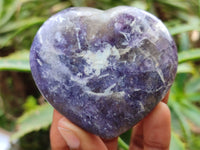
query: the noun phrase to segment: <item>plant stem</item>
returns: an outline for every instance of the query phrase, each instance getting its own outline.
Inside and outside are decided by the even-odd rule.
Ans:
[[[124,150],[128,150],[129,148],[129,147],[119,136],[118,141],[119,148],[120,147],[124,149]]]

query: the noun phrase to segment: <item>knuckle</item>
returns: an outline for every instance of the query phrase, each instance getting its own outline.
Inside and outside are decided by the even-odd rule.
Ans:
[[[132,142],[132,143],[134,147],[139,147],[137,148],[143,149],[144,146],[143,141],[143,135],[137,135],[133,137]]]
[[[152,140],[150,141],[146,141],[144,142],[144,146],[152,149],[159,150],[168,150],[169,149],[169,145],[165,144],[164,142],[162,143]]]

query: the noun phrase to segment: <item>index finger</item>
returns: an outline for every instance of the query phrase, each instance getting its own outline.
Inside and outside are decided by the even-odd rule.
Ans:
[[[58,112],[54,109],[53,117],[53,121],[51,126],[50,135],[51,146],[52,150],[69,150],[69,149],[65,141],[61,135],[57,127],[58,127],[58,123],[59,121],[63,116]]]
[[[159,116],[153,115],[154,117],[149,121],[150,120],[148,119],[144,119],[138,123],[138,124],[133,127],[132,136],[131,134],[130,150],[143,150],[144,148],[144,129],[145,127],[147,131],[149,131],[153,132],[153,129],[151,125],[153,124],[153,122],[149,122],[152,121],[156,122],[155,123],[159,122],[160,119]],[[164,97],[160,103],[166,104],[168,101],[168,99],[170,91],[168,91],[168,92],[165,97]],[[164,118],[166,119],[163,123],[163,124],[167,123],[170,128],[170,125],[168,121],[170,121],[170,117],[166,117],[168,118]],[[164,113],[164,114],[169,113],[170,115],[170,113],[168,110],[166,113],[162,111],[161,114]],[[152,112],[147,116],[152,116],[152,114],[156,114]],[[155,109],[163,108],[161,107],[157,107],[152,111],[155,111]],[[144,128],[144,123],[146,124]],[[150,117],[145,117],[148,118],[152,118]],[[166,131],[169,132],[171,131]],[[158,112],[157,110],[156,112]]]
[[[156,106],[156,107],[144,120],[143,128],[144,144],[144,150],[169,150],[170,141],[171,135],[171,125],[170,127],[171,122],[170,115],[170,111],[168,107],[165,103],[161,102]]]

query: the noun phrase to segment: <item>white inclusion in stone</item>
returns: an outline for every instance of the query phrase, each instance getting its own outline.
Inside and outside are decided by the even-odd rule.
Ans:
[[[161,79],[164,84],[165,82],[165,81],[162,70],[158,68],[156,69],[158,70],[156,70]]]
[[[109,76],[109,73],[101,75],[97,78],[100,79],[101,79],[101,78]]]
[[[164,84],[165,82],[165,81],[162,71],[159,67],[159,61],[158,63],[157,58],[152,55],[148,52],[144,52],[142,49],[138,48],[138,49],[141,53],[142,55],[143,53],[144,58],[152,57],[150,58],[154,61],[156,70],[161,79]],[[145,71],[144,69],[143,71]]]
[[[111,54],[111,48],[113,48],[109,45],[107,45],[105,49],[103,51],[99,50],[95,53],[88,50],[83,57],[89,65],[90,66],[86,66],[84,69],[85,74],[89,75],[89,74],[94,72],[95,75],[98,76],[100,75],[102,69],[103,69],[107,67],[109,62],[108,63],[108,58]]]
[[[41,27],[38,31],[37,35],[38,35],[39,42],[42,44],[43,42],[42,36],[41,33],[42,35],[41,31]]]
[[[78,74],[77,72],[77,77],[80,77],[78,78],[82,77],[83,74],[79,72]]]
[[[57,91],[60,87],[60,85],[58,83],[57,85],[49,86],[49,88],[47,89],[51,90],[49,91],[53,93]],[[59,92],[60,92],[60,91],[59,90]]]
[[[121,34],[125,37],[126,41],[129,41],[128,36],[129,33],[122,32],[120,31]],[[124,42],[123,41],[123,43],[124,43]],[[125,43],[126,43],[126,42],[125,41]]]
[[[113,94],[111,93],[96,93],[89,90],[86,90],[88,91],[84,91],[88,94],[98,96],[109,96]]]
[[[51,16],[50,20],[55,21],[61,23],[66,20],[64,19],[66,18],[61,17],[63,16],[57,15],[52,17]]]
[[[60,44],[60,42],[63,43],[65,42],[62,36],[61,32],[56,32],[55,34],[55,38]]]
[[[117,22],[114,24],[115,29],[118,30],[122,27],[122,24]]]
[[[66,20],[64,19],[66,18],[64,18],[60,16],[61,17],[58,17],[59,22],[61,23]]]
[[[107,125],[109,128],[110,129],[114,128],[112,126],[112,124],[111,126],[108,122]]]
[[[78,28],[75,28],[76,32],[76,36],[78,47],[80,50],[81,48],[79,37],[78,35],[80,30],[82,29]]]
[[[122,32],[118,32],[120,33],[124,36],[126,40],[124,41],[123,41],[122,45],[126,46],[130,43],[129,42],[130,33]]]
[[[110,55],[115,56],[116,59],[119,59],[121,54],[120,55],[120,50],[118,49],[114,46],[115,47],[112,47],[111,51],[112,49],[112,54]]]
[[[118,96],[120,97],[124,97],[125,96],[125,92],[123,91],[119,91],[121,92],[117,92]]]
[[[110,90],[116,86],[116,83],[113,84],[111,86],[106,89],[105,89],[104,93],[108,94],[112,94],[114,92]]]
[[[165,27],[161,21],[159,21],[155,26],[155,27],[157,30],[158,33],[160,29],[162,32],[161,34],[165,34],[168,40],[171,41],[171,37],[169,32],[166,27]]]
[[[84,73],[87,75],[91,74],[93,71],[91,67],[87,66],[84,68]]]
[[[67,31],[71,31],[74,26],[74,23],[72,23],[69,17],[66,17],[66,20],[65,31],[69,32]]]
[[[136,58],[136,54],[135,54],[132,60],[132,62],[135,62]]]
[[[124,49],[118,49],[119,54],[122,55],[123,55],[129,52],[131,49],[132,48],[128,47]]]
[[[97,96],[109,96],[113,94],[113,91],[110,90],[117,85],[116,84],[115,82],[114,84],[109,87],[106,89],[105,90],[103,93],[96,93],[89,90],[86,91],[86,93]]]
[[[132,33],[135,26],[136,20],[136,19],[135,19],[131,22],[130,26],[132,27]]]
[[[140,106],[140,109],[138,113],[145,111],[145,109],[143,103],[139,101],[137,101]]]
[[[88,124],[91,125],[92,124],[91,121],[88,121]]]
[[[86,90],[85,92],[92,95],[99,96],[111,96],[115,95],[117,97],[121,98],[125,96],[125,92],[123,91],[118,92],[114,93],[113,94],[112,87],[113,89],[116,85],[116,83],[113,84],[109,87],[106,89],[105,90],[103,93],[96,93],[89,90]]]
[[[39,55],[45,63],[50,65],[51,67],[52,68],[47,71],[49,72],[46,72],[45,76],[42,77],[46,78],[44,77],[51,79],[55,79],[53,80],[58,81],[62,82],[63,80],[63,74],[66,74],[67,72],[66,67],[61,63],[58,55],[61,55],[61,52],[54,50],[54,48],[50,46],[49,42],[48,45],[46,42],[46,46],[43,46],[43,48],[39,53]],[[59,69],[59,72],[58,72],[54,70],[58,70],[58,68],[62,68],[64,69]]]
[[[39,60],[41,59],[37,59],[38,64],[41,66],[43,65],[41,61]]]
[[[137,91],[142,91],[142,89],[138,88],[132,88],[132,91],[137,92],[135,91],[139,92]]]

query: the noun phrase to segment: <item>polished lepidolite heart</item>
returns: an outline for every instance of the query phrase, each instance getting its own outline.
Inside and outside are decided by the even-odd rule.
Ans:
[[[43,24],[35,36],[31,49],[30,58],[30,62],[32,74],[37,86],[42,94],[52,106],[74,123],[82,128],[103,138],[109,139],[119,135],[127,130],[137,123],[149,113],[166,94],[174,80],[177,68],[177,52],[175,44],[168,31],[161,21],[152,15],[142,10],[136,8],[124,6],[120,6],[106,11],[90,8],[70,8],[62,11],[54,15]]]

